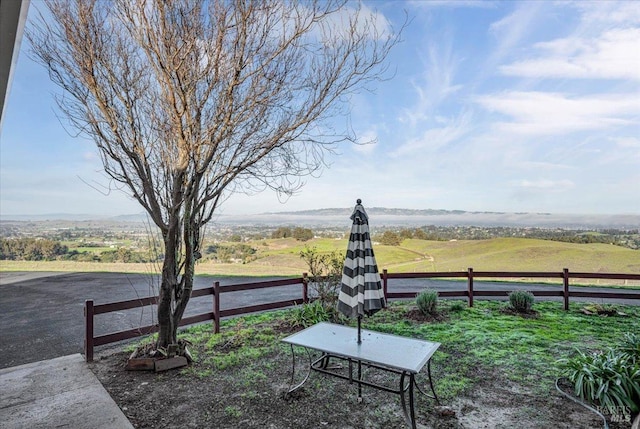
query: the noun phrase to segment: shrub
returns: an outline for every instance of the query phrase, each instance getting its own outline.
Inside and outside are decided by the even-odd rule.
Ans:
[[[300,252],[300,256],[306,263],[308,267],[310,276],[308,281],[312,298],[318,298],[326,308],[335,306],[337,301],[341,285],[342,274],[344,262],[344,255],[336,251],[329,253],[320,253],[316,247],[306,247]]]
[[[287,227],[279,227],[273,232],[272,233],[271,238],[275,239],[282,238],[288,238],[292,236],[292,232],[291,228]]]
[[[613,410],[619,407],[627,407],[634,413],[640,412],[640,361],[632,359],[624,350],[611,348],[604,352],[584,353],[578,349],[577,356],[570,359],[565,359],[560,361],[564,374],[574,385],[575,394],[579,397],[596,404],[607,410]]]
[[[459,312],[464,310],[466,305],[461,302],[457,301],[454,302],[449,305],[449,310],[453,312]]]
[[[312,230],[307,228],[297,227],[293,229],[292,233],[292,237],[295,239],[299,241],[306,241],[310,240],[314,238],[314,234]]]
[[[632,363],[640,364],[640,334],[632,333],[626,333],[622,340],[620,345],[617,349]]]
[[[385,231],[379,239],[380,243],[384,245],[394,246],[398,246],[400,245],[402,240],[400,236],[396,233],[392,231]]]
[[[531,311],[532,307],[533,307],[534,297],[532,293],[527,291],[512,291],[509,295],[509,301],[512,308],[516,311],[520,313],[525,313]]]
[[[424,315],[435,315],[437,311],[438,299],[438,292],[435,290],[426,290],[418,293],[416,300],[418,308]]]
[[[316,300],[310,303],[295,307],[292,313],[292,322],[294,326],[300,326],[304,328],[311,326],[324,321],[328,321],[332,318],[332,314],[320,300]]]

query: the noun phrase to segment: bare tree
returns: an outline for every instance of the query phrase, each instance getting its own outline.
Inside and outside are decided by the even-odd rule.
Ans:
[[[46,0],[46,8],[27,32],[34,58],[47,67],[51,78],[62,90],[56,101],[74,128],[94,141],[99,149],[107,176],[142,205],[163,236],[165,252],[158,302],[159,348],[177,341],[177,328],[191,294],[196,260],[200,257],[203,228],[223,201],[234,192],[254,192],[270,188],[287,195],[300,188],[304,176],[321,171],[325,157],[338,142],[356,140],[349,128],[336,131],[334,119],[348,113],[347,97],[384,76],[386,55],[398,41],[398,33],[381,27],[375,15],[359,4],[338,0],[317,1],[248,0],[208,1],[198,0]]]

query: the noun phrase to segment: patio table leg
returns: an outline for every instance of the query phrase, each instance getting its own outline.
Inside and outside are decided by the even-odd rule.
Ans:
[[[414,388],[415,384],[414,375],[406,372],[402,372],[400,379],[400,385],[399,390],[402,409],[407,423],[412,429],[416,429],[415,411],[414,404]],[[409,394],[409,410],[407,410],[407,403],[405,394],[408,390]],[[409,378],[409,384],[405,386],[405,379],[408,374]]]
[[[427,370],[429,381],[429,382],[433,396],[437,404],[440,405],[440,402],[438,398],[434,388],[433,383],[431,372],[431,366],[430,361],[431,363],[430,359],[427,364]]]
[[[433,395],[434,396],[431,396],[424,392],[416,382],[416,386],[421,393],[426,396],[435,400],[438,405],[440,405],[440,402],[435,391],[431,374],[430,364],[430,360],[427,364],[427,370],[430,388]]]
[[[291,379],[289,388],[285,395],[285,397],[289,395],[298,389],[303,386],[310,376],[312,363],[312,357],[308,348],[304,348],[308,356],[309,362],[308,366],[307,373],[304,378],[301,382],[294,386],[295,374],[295,354],[294,347],[295,346],[291,345],[292,362]]]
[[[414,396],[415,376],[412,372],[409,376],[409,398],[410,410],[411,428],[416,429],[415,409]]]
[[[357,398],[358,403],[362,403],[362,382],[361,384],[362,378],[362,370],[361,365],[362,365],[360,360],[358,360],[358,400]]]

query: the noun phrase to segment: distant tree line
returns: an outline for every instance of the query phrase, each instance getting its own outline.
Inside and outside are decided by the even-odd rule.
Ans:
[[[257,249],[245,244],[240,243],[238,244],[225,245],[221,244],[210,245],[206,247],[204,256],[208,259],[218,262],[226,263],[233,262],[241,262],[246,263],[255,260],[255,254],[257,253]]]
[[[640,229],[620,230],[614,229],[589,230],[552,228],[503,227],[459,226],[437,226],[431,225],[417,228],[402,228],[384,227],[372,232],[373,241],[386,245],[398,246],[406,239],[416,239],[434,241],[463,240],[475,240],[505,237],[533,238],[574,243],[597,243],[612,244],[632,249],[640,249]],[[24,260],[28,261],[67,260],[90,262],[154,262],[163,260],[163,250],[150,250],[150,245],[141,245],[137,250],[125,246],[101,251],[81,251],[70,249],[56,237],[44,234],[39,237],[26,237],[0,238],[0,260]],[[218,262],[248,262],[256,258],[257,250],[245,242],[250,238],[242,231],[236,230],[214,240],[219,244],[206,247],[203,252],[206,258]],[[290,238],[306,242],[318,235],[331,237],[348,236],[348,230],[345,234],[334,229],[316,232],[304,227],[279,227],[274,230],[270,228],[260,235],[258,227],[251,231],[256,239],[270,236],[275,239]],[[82,241],[82,247],[103,247],[101,243],[89,243]]]
[[[67,254],[68,250],[67,246],[62,245],[58,242],[49,239],[29,238],[20,238],[16,239],[0,239],[0,260],[27,260],[31,261],[54,260],[63,255]]]
[[[85,251],[69,250],[68,246],[64,245],[57,241],[40,238],[20,238],[6,239],[0,238],[0,260],[46,261],[57,260],[69,260],[85,262],[123,262],[127,263],[144,262],[151,262],[163,259],[161,255],[153,255],[149,252],[140,252],[122,247],[112,250],[103,251],[99,253]]]
[[[90,261],[107,263],[110,262],[137,263],[145,263],[161,261],[164,255],[154,255],[148,252],[142,251],[134,251],[125,247],[121,247],[114,250],[103,251],[98,254],[90,252],[83,252],[71,251],[69,254],[67,259],[80,261]]]
[[[307,228],[297,227],[292,228],[288,227],[278,227],[272,234],[271,238],[277,239],[280,238],[293,238],[299,241],[306,241],[310,240],[314,238],[314,234],[312,230]]]
[[[435,226],[431,225],[418,228],[389,228],[374,236],[375,241],[385,245],[399,245],[405,239],[417,239],[435,241],[462,240],[476,240],[506,237],[531,238],[582,244],[593,243],[613,244],[633,249],[640,249],[640,230],[635,229],[627,230],[605,229],[601,230],[580,230],[517,227],[489,227],[467,226]]]

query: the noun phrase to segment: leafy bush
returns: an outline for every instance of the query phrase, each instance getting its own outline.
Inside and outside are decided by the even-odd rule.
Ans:
[[[531,292],[525,291],[512,291],[509,295],[509,301],[512,308],[516,311],[520,313],[526,313],[532,310],[534,300],[534,296]]]
[[[632,363],[636,363],[640,364],[640,334],[634,333],[626,333],[622,340],[620,346],[616,349],[622,354],[629,359]]]
[[[221,245],[223,244],[209,245],[205,250],[205,254],[209,256],[213,260],[224,263],[228,263],[234,261],[238,261],[249,262],[254,259],[257,252],[257,250],[251,246],[243,243],[233,243],[235,244]]]
[[[20,238],[6,239],[0,238],[0,260],[24,260],[29,261],[54,260],[63,255],[68,254],[68,248],[59,242],[47,239],[33,238]]]
[[[418,293],[416,300],[418,308],[424,315],[434,315],[437,313],[438,297],[438,292],[435,290],[426,290]]]
[[[616,409],[616,407],[627,407],[634,413],[640,412],[640,336],[633,334],[626,334],[619,348],[610,348],[606,351],[602,352],[585,353],[577,349],[577,356],[559,361],[565,376],[574,384],[575,394],[579,397],[596,404],[605,409]]]
[[[316,247],[306,247],[300,252],[300,256],[307,264],[309,271],[309,285],[312,297],[320,300],[325,307],[330,308],[336,305],[341,284],[343,266],[344,264],[344,255],[337,251],[326,253],[320,253]]]
[[[292,237],[297,240],[300,241],[306,241],[310,240],[314,238],[314,234],[312,230],[307,228],[297,227],[293,229],[292,233]]]
[[[464,310],[466,306],[462,302],[458,301],[455,301],[451,303],[449,307],[449,310],[453,312],[459,312]]]
[[[275,239],[282,238],[287,238],[292,237],[292,232],[291,228],[287,227],[280,227],[271,233],[271,238]]]
[[[294,326],[300,326],[304,328],[311,326],[324,321],[329,321],[332,317],[331,311],[319,300],[316,300],[310,303],[295,307],[292,312],[292,322]]]
[[[380,243],[384,245],[394,246],[398,246],[400,245],[402,240],[400,236],[396,233],[392,231],[385,231],[379,239]]]

